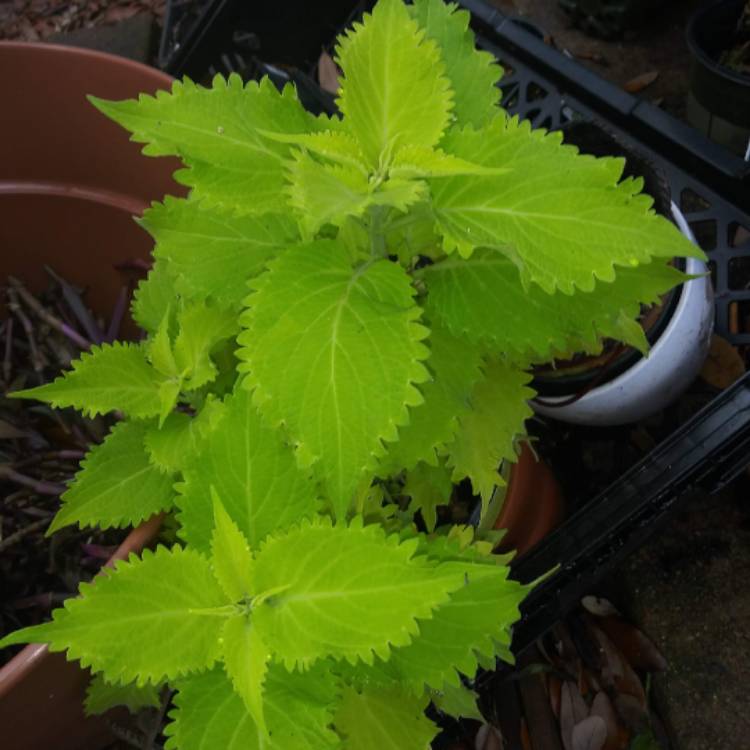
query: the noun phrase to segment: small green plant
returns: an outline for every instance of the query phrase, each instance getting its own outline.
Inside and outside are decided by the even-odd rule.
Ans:
[[[462,526],[436,528],[436,507],[448,502],[454,483],[467,478],[486,506],[529,416],[529,366],[575,350],[596,351],[607,336],[646,349],[636,313],[684,278],[668,261],[700,252],[654,212],[639,180],[621,180],[623,160],[582,157],[556,134],[536,131],[499,109],[499,66],[475,48],[466,13],[438,0],[383,0],[338,42],[337,57],[343,73],[338,117],[313,117],[300,106],[294,88],[216,78],[211,89],[184,80],[168,93],[94,105],[131,131],[149,156],[178,155],[186,166],[176,177],[191,188],[189,197],[152,205],[141,221],[155,239],[155,266],[137,291],[132,313],[148,335],[144,341],[93,347],[58,381],[17,395],[96,415],[118,410],[125,416],[101,445],[91,448],[49,531],[69,525],[127,527],[165,510],[175,515],[180,542],[119,563],[55,612],[51,622],[10,634],[1,645],[38,640],[99,673],[88,707],[149,703],[165,681],[177,691],[168,731],[170,748],[426,749],[437,730],[423,712],[431,700],[450,715],[478,715],[473,696],[461,680],[509,655],[510,631],[526,589],[508,578],[507,558],[490,554],[496,538]]]

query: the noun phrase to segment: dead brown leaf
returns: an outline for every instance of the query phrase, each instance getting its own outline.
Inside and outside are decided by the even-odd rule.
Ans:
[[[532,744],[529,730],[526,722],[524,718],[521,718],[520,727],[520,735],[522,750],[534,750]]]
[[[341,72],[332,57],[328,53],[323,52],[320,57],[318,63],[318,78],[320,86],[326,91],[333,94],[337,94],[340,86],[340,78]]]
[[[594,596],[584,596],[581,601],[582,606],[590,613],[598,617],[605,617],[611,615],[619,615],[620,613],[614,605],[608,600],[606,598]]]
[[[125,6],[111,6],[102,14],[101,21],[105,24],[111,24],[118,23],[133,17],[141,12],[141,8],[136,5],[127,5]]]
[[[572,737],[572,750],[603,750],[607,737],[607,727],[604,719],[598,716],[591,715],[580,722],[573,728]]]
[[[476,750],[504,750],[505,744],[502,735],[498,729],[492,725],[488,724],[483,724],[477,733],[475,741],[475,746]]]
[[[722,390],[729,387],[744,374],[746,370],[744,362],[736,348],[725,339],[717,335],[712,335],[709,352],[699,376],[709,384]]]
[[[592,716],[598,716],[602,718],[606,724],[607,738],[603,750],[627,750],[630,740],[630,735],[623,725],[616,712],[608,695],[604,692],[598,692],[592,703],[590,714]]]
[[[614,706],[618,714],[626,726],[635,735],[639,734],[647,730],[649,726],[649,716],[648,711],[642,704],[640,700],[629,694],[623,693],[617,695],[614,700]]]
[[[648,672],[665,671],[668,666],[667,661],[652,641],[642,631],[631,624],[617,617],[608,617],[600,619],[597,624],[627,660],[634,669]]]
[[[654,70],[646,72],[631,79],[625,83],[623,88],[630,93],[638,93],[646,88],[656,81],[659,76],[659,72]]]
[[[25,18],[20,20],[19,29],[19,35],[22,40],[32,42],[36,42],[40,40],[40,37],[32,24]]]
[[[561,690],[560,713],[559,720],[561,737],[565,750],[573,750],[573,730],[576,725],[589,716],[589,710],[585,702],[580,694],[577,685],[573,682],[567,681],[563,683]]]
[[[547,677],[547,690],[551,708],[555,717],[559,720],[560,712],[561,696],[562,682],[556,675],[548,674]]]

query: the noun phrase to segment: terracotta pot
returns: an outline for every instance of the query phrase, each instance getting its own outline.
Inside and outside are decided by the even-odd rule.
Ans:
[[[166,193],[185,195],[185,189],[172,181],[172,173],[180,164],[175,158],[143,158],[140,144],[130,142],[128,133],[95,109],[85,98],[90,94],[109,99],[122,99],[171,87],[171,78],[156,69],[99,52],[52,45],[0,42],[0,86],[5,104],[0,122],[0,242],[3,249],[0,267],[2,278],[9,274],[20,277],[33,289],[43,289],[49,280],[43,266],[47,263],[72,283],[91,287],[87,300],[95,311],[108,315],[125,279],[111,264],[134,258],[147,259],[153,244],[148,235],[132,220],[154,200],[161,200]]]
[[[165,194],[185,194],[170,176],[179,163],[173,159],[149,159],[140,155],[141,146],[130,142],[127,133],[95,110],[85,98],[88,93],[115,100],[170,87],[171,79],[163,73],[131,61],[96,52],[59,46],[0,43],[0,87],[5,101],[0,128],[0,280],[12,273],[38,291],[49,283],[43,267],[47,263],[72,283],[91,289],[87,299],[96,312],[107,316],[125,280],[112,265],[131,258],[148,259],[153,242],[135,223],[131,217]],[[3,750],[79,750],[101,747],[112,739],[103,720],[84,718],[81,705],[89,674],[60,654],[49,655],[46,646],[29,645],[0,670],[0,722]],[[162,519],[156,517],[129,534],[110,562],[139,551],[154,540]]]
[[[561,522],[564,512],[564,503],[559,485],[550,468],[542,461],[538,460],[528,445],[523,443],[517,464],[512,467],[505,498],[501,512],[495,524],[495,529],[505,529],[506,533],[498,548],[498,552],[509,552],[515,550],[518,555],[522,555],[538,543]]]

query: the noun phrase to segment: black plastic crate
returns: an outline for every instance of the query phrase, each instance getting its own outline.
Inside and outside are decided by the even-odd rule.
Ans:
[[[525,21],[508,17],[481,0],[458,0],[458,4],[470,11],[479,46],[493,53],[506,70],[501,84],[503,107],[540,127],[555,129],[576,119],[596,121],[660,167],[668,179],[673,196],[710,259],[716,295],[716,331],[736,345],[750,345],[750,165],[660,109],[612,85],[544,41],[543,34]],[[593,499],[575,498],[574,512],[556,531],[513,564],[513,576],[528,582],[557,567],[532,593],[522,608],[522,619],[514,630],[514,650],[521,651],[574,607],[586,593],[653,533],[685,492],[694,486],[710,492],[720,489],[750,462],[750,374],[713,400],[697,416],[672,433],[659,446]],[[238,72],[248,79],[267,73],[279,84],[293,80],[305,105],[316,111],[334,111],[333,98],[314,84],[314,60],[306,59],[297,68],[262,59],[263,40],[252,41],[253,31],[231,14],[236,2],[214,0],[204,4],[202,22],[184,27],[179,56],[169,50],[169,19],[161,50],[170,60],[167,71],[200,79],[218,72]],[[350,3],[354,18],[372,2]],[[734,318],[741,325],[747,312],[749,333],[730,325]],[[324,44],[330,49],[334,34]]]

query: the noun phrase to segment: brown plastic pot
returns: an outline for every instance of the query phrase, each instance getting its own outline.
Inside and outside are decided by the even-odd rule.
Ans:
[[[138,144],[130,142],[126,132],[99,113],[85,98],[89,94],[111,99],[128,98],[170,87],[171,79],[159,71],[128,60],[96,52],[58,46],[0,42],[0,86],[4,103],[0,129],[0,280],[12,273],[38,291],[49,283],[43,266],[47,263],[72,283],[90,289],[87,299],[97,314],[108,315],[125,280],[113,265],[131,259],[148,260],[152,243],[131,217],[165,194],[185,194],[170,176],[179,163],[175,160],[143,158]],[[60,654],[49,654],[44,645],[29,645],[0,670],[0,724],[3,750],[85,750],[102,747],[112,740],[104,720],[83,716],[82,701],[89,674]],[[109,562],[124,558],[153,542],[162,520],[157,516],[130,533]]]
[[[518,555],[522,555],[538,543],[561,522],[564,511],[563,499],[559,485],[550,468],[543,462],[538,460],[528,445],[524,443],[517,463],[512,467],[505,497],[501,512],[495,524],[495,529],[505,529],[506,533],[497,550],[501,552],[510,552],[515,550]]]

